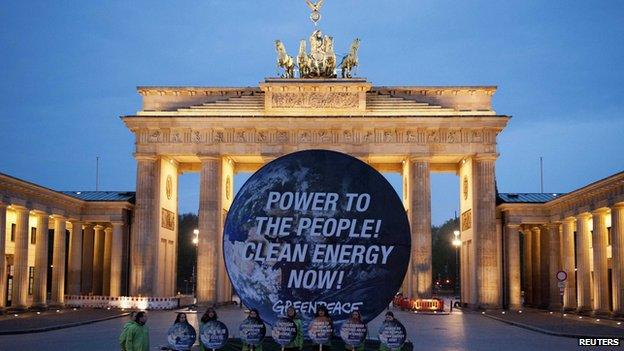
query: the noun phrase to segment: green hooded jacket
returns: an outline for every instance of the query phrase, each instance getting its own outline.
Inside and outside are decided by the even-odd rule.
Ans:
[[[298,318],[293,319],[293,320],[296,326],[296,331],[297,331],[295,339],[292,342],[285,346],[287,348],[297,348],[301,350],[303,347],[304,338],[303,337],[302,323],[300,319]]]
[[[144,325],[141,325],[133,321],[126,324],[122,333],[119,339],[121,348],[124,351],[149,351],[149,334],[148,327]]]

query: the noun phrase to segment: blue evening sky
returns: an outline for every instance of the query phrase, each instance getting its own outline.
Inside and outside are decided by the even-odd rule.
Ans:
[[[292,55],[300,39],[309,37],[312,27],[304,0],[259,1],[45,1],[6,1],[0,11],[0,172],[60,190],[86,190],[95,188],[95,157],[100,155],[101,190],[135,190],[135,162],[132,156],[134,139],[118,117],[140,110],[140,99],[134,88],[139,85],[256,86],[264,77],[276,75],[273,41],[281,38]],[[321,29],[335,38],[337,52],[344,53],[355,36],[362,39],[358,74],[377,85],[498,85],[493,104],[497,112],[513,116],[506,130],[499,136],[498,187],[501,192],[539,192],[539,157],[543,155],[546,192],[567,192],[624,169],[624,1],[571,1],[325,0]],[[439,224],[453,215],[458,206],[458,181],[455,175],[432,175],[433,224]],[[198,176],[194,174],[182,176],[180,211],[196,211],[198,204]],[[390,178],[400,188],[396,175]],[[240,187],[243,177],[234,180]]]

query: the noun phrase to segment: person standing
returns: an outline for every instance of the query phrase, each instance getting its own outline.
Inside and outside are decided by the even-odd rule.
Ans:
[[[285,349],[291,351],[298,351],[302,350],[304,338],[303,337],[302,323],[300,318],[298,316],[294,307],[290,306],[287,310],[287,317],[293,320],[295,324],[296,328],[296,337],[292,342],[285,346]]]
[[[120,337],[120,343],[122,346],[122,350],[127,351],[149,351],[149,333],[147,325],[146,327],[147,318],[147,314],[143,311],[141,311],[136,313],[134,320],[125,326],[121,336]]]
[[[202,316],[200,320],[200,332],[203,328],[203,324],[204,325],[210,321],[217,321],[218,317],[216,312],[214,308],[210,307],[206,311]],[[200,350],[202,351],[206,351],[208,350],[204,347],[203,343],[200,343]]]
[[[128,328],[134,321],[135,316],[136,312],[135,311],[131,311],[129,315],[129,319],[124,325],[122,331],[119,338],[119,342],[121,351],[127,351],[125,347],[125,343],[126,335]]]
[[[362,319],[362,318],[361,314],[359,310],[354,310],[351,314],[351,318],[347,321],[350,321],[354,323],[365,324]],[[365,336],[364,340],[358,347],[354,348],[349,348],[346,344],[345,346],[345,350],[350,351],[365,351],[365,346],[366,338]],[[366,331],[366,335],[368,335],[368,331]],[[388,313],[392,314],[392,311]]]
[[[263,321],[261,320],[260,315],[258,310],[254,308],[250,309],[249,314],[246,320],[250,320],[257,324],[261,324],[264,325]],[[250,345],[244,342],[243,341],[242,350],[243,351],[262,351],[262,342],[256,346]],[[261,336],[264,337],[264,335]]]

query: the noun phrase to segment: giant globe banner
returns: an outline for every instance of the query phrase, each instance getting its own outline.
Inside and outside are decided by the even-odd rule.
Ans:
[[[359,310],[365,322],[370,321],[385,309],[400,288],[409,263],[411,243],[409,224],[403,204],[392,186],[381,174],[365,163],[351,156],[328,150],[307,150],[286,155],[267,164],[249,178],[238,193],[229,210],[224,228],[223,249],[226,268],[234,288],[246,307],[258,309],[263,319],[272,326],[278,315],[284,315],[289,305],[294,307],[307,325],[313,318],[318,306],[324,305],[337,326],[341,325],[354,310]]]

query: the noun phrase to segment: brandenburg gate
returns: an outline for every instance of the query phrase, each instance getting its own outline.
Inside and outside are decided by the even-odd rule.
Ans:
[[[350,154],[368,163],[380,172],[399,172],[403,179],[403,201],[411,223],[412,245],[411,263],[402,288],[411,297],[431,297],[431,211],[430,172],[450,172],[459,175],[461,219],[462,301],[476,307],[501,307],[502,298],[500,233],[496,229],[495,163],[497,156],[496,139],[509,120],[508,116],[497,114],[492,108],[492,98],[497,88],[490,86],[374,86],[365,79],[322,77],[302,79],[284,78],[267,79],[255,87],[138,87],[143,100],[142,110],[133,115],[122,117],[125,124],[135,135],[137,170],[136,204],[131,245],[130,294],[134,296],[172,296],[175,292],[175,268],[179,174],[187,172],[200,172],[200,190],[197,299],[199,303],[230,302],[232,293],[222,258],[222,240],[224,220],[233,198],[233,179],[236,172],[253,172],[269,161],[295,151],[307,149],[328,149]]]

